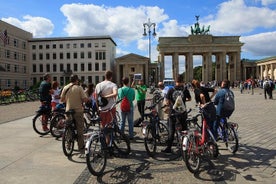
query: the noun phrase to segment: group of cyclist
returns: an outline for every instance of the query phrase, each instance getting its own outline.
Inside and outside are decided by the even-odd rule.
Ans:
[[[105,110],[110,109],[114,103],[116,103],[117,99],[122,99],[125,95],[128,99],[131,107],[129,112],[121,112],[121,117],[120,128],[123,133],[124,131],[125,123],[127,118],[129,127],[129,138],[134,139],[134,133],[133,128],[134,124],[133,120],[134,114],[134,107],[133,102],[136,96],[137,104],[139,100],[139,110],[141,117],[140,119],[143,120],[143,111],[145,104],[146,90],[145,86],[142,82],[142,80],[138,80],[138,84],[132,83],[130,86],[130,80],[128,77],[124,77],[122,81],[122,86],[118,90],[118,87],[112,80],[113,71],[106,71],[104,81],[100,82],[96,86],[92,85],[85,91],[80,84],[80,80],[77,75],[71,75],[70,79],[70,83],[64,86],[62,90],[58,90],[58,85],[56,82],[53,89],[52,87],[50,74],[44,74],[39,90],[40,94],[40,100],[42,104],[47,104],[53,108],[58,103],[66,103],[66,111],[73,108],[75,111],[74,117],[77,123],[78,145],[79,151],[84,154],[84,147],[85,149],[83,133],[84,135],[84,128],[83,107],[85,103],[93,101],[96,104],[97,112],[101,120],[101,128],[104,128],[105,125],[110,122],[115,115],[116,111],[116,107],[107,112]],[[224,99],[225,90],[220,90],[217,94],[217,90],[213,88],[208,88],[201,85],[199,81],[193,79],[192,86],[194,90],[195,100],[200,107],[204,107],[215,95],[214,104],[217,105],[216,112],[212,112],[219,118],[221,117],[221,109]],[[191,95],[182,78],[182,76],[178,76],[175,80],[175,86],[163,91],[164,103],[171,110],[168,112],[173,113],[173,109],[172,107],[180,93],[185,106],[186,101],[191,101]],[[175,122],[180,122],[183,130],[188,128],[185,122],[187,118],[187,112],[179,113],[175,116],[169,116],[168,120],[169,138],[166,148],[161,152],[170,153],[171,151],[171,147],[174,140]],[[215,137],[216,137],[217,124],[215,120],[211,122],[208,122]],[[229,80],[223,80],[220,87],[229,90],[230,84]],[[104,99],[103,104],[99,104],[98,98]],[[43,123],[42,125],[45,132],[47,128]],[[109,142],[108,135],[106,139],[107,144]],[[135,88],[137,92],[135,96]],[[211,92],[211,96],[208,94]],[[137,101],[137,95],[139,98]]]

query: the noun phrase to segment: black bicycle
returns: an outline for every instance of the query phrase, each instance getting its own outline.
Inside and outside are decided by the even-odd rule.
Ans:
[[[121,101],[117,101],[117,102],[113,104],[111,108],[101,112],[110,112],[112,119],[110,123],[106,124],[104,128],[100,128],[100,121],[97,121],[99,125],[99,129],[94,131],[88,140],[87,139],[85,150],[87,167],[92,174],[97,176],[102,175],[105,169],[108,154],[112,154],[116,156],[125,156],[129,155],[130,151],[131,151],[129,138],[120,130],[117,122],[116,113],[113,117],[111,110]],[[108,144],[106,140],[107,136],[108,136],[110,140]]]
[[[33,127],[34,131],[40,135],[48,135],[46,134],[50,133],[50,123],[52,119],[53,115],[52,113],[50,104],[44,103],[43,103],[36,112],[36,114],[33,119],[32,121],[33,123]]]
[[[157,146],[164,146],[167,142],[169,134],[169,132],[167,126],[162,122],[161,122],[157,111],[156,110],[156,105],[157,105],[164,99],[160,97],[156,102],[151,105],[146,107],[145,110],[150,110],[150,112],[149,113],[145,113],[144,116],[145,120],[142,123],[142,130],[144,138],[144,143],[146,151],[149,156],[153,157],[156,153]]]

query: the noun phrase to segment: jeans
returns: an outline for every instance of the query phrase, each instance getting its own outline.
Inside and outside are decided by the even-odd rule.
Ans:
[[[134,123],[133,118],[134,120],[133,115],[134,117],[133,107],[131,107],[130,112],[121,112],[121,122],[119,126],[120,130],[124,133],[126,118],[127,118],[129,129],[129,137],[132,138],[134,137],[134,130],[133,132]]]

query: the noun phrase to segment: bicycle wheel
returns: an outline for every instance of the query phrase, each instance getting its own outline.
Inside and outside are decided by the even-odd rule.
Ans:
[[[87,146],[88,144],[86,156],[86,161],[88,169],[90,172],[92,174],[96,176],[102,175],[104,170],[106,166],[106,153],[107,155],[106,151],[102,150],[102,147],[99,135],[94,135],[91,139],[90,138],[86,144]]]
[[[144,142],[145,148],[147,152],[148,155],[152,157],[155,155],[156,151],[156,147],[157,147],[156,143],[156,139],[153,135],[153,130],[151,126],[147,126],[146,131],[145,137],[144,138]]]
[[[65,156],[69,157],[70,155],[71,157],[74,147],[74,136],[75,136],[73,131],[71,127],[66,127],[64,131],[64,133],[62,137],[62,148]]]
[[[159,142],[161,145],[166,145],[169,137],[169,131],[167,127],[163,122],[159,122],[158,125]]]
[[[65,119],[66,119],[64,114],[60,114],[60,113],[56,115],[55,115],[51,121],[50,126],[50,131],[53,137],[60,138],[62,135],[64,131],[65,123]]]
[[[188,170],[192,173],[194,173],[198,172],[200,167],[201,161],[200,154],[197,150],[196,139],[198,138],[191,134],[187,136],[187,139],[186,150],[183,150],[182,155],[184,161]],[[184,139],[183,140],[184,142]]]
[[[45,114],[39,113],[33,118],[33,127],[34,131],[40,135],[47,135],[50,131],[50,122],[48,117],[46,116],[50,116]],[[43,117],[44,115],[46,120],[43,123]]]
[[[128,137],[123,133],[119,130],[119,127],[115,126],[113,131],[112,134],[112,142],[114,148],[116,148],[112,151],[114,151],[114,154],[118,154],[118,156],[122,155],[124,156],[129,155],[131,149],[130,148],[130,142]]]
[[[227,137],[226,141],[225,145],[226,143],[226,146],[230,152],[234,154],[238,149],[239,145],[238,136],[236,131],[229,123],[228,128],[225,129],[226,133],[225,131]]]

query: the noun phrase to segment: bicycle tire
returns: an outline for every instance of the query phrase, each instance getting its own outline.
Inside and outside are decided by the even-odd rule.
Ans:
[[[75,138],[74,132],[71,127],[66,127],[63,134],[62,139],[62,147],[64,155],[68,157],[71,156],[74,148],[74,136]]]
[[[96,176],[98,176],[102,175],[105,169],[106,165],[107,155],[106,151],[103,150],[102,147],[100,139],[100,137],[97,133],[97,135],[95,135],[91,138],[90,138],[86,144],[87,149],[86,158],[87,167],[90,173]]]
[[[159,121],[158,126],[159,142],[161,145],[166,145],[168,141],[169,137],[169,131],[167,125],[164,123]]]
[[[40,135],[48,135],[46,134],[50,133],[50,124],[49,117],[46,124],[47,130],[45,131],[43,130],[42,123],[42,116],[45,114],[41,113],[38,113],[33,119],[33,127],[34,131]]]
[[[144,139],[144,143],[147,154],[151,157],[155,157],[154,156],[156,153],[157,144],[155,136],[153,134],[153,128],[151,126],[147,126],[146,129],[146,133]]]
[[[64,131],[65,124],[65,120],[66,118],[64,114],[59,113],[55,115],[52,119],[50,125],[50,131],[52,136],[58,138],[62,137],[62,135]]]
[[[225,129],[227,136],[226,134],[227,138],[225,145],[226,143],[226,146],[231,153],[235,154],[237,152],[239,145],[238,135],[237,134],[235,129],[230,125],[229,124],[227,129],[226,127],[226,131]]]
[[[130,141],[128,137],[123,133],[119,130],[119,127],[115,126],[112,134],[112,142],[113,146],[115,149],[113,150],[115,155],[118,154],[118,156],[125,156],[129,155],[131,150],[130,145]]]
[[[195,136],[191,134],[187,136],[188,140],[187,141],[186,148],[187,149],[182,151],[183,161],[184,161],[187,168],[191,173],[196,173],[198,172],[202,161],[201,162],[200,154],[197,150],[197,143],[196,139],[199,139],[199,137],[195,137]],[[183,140],[184,142],[184,139]]]

